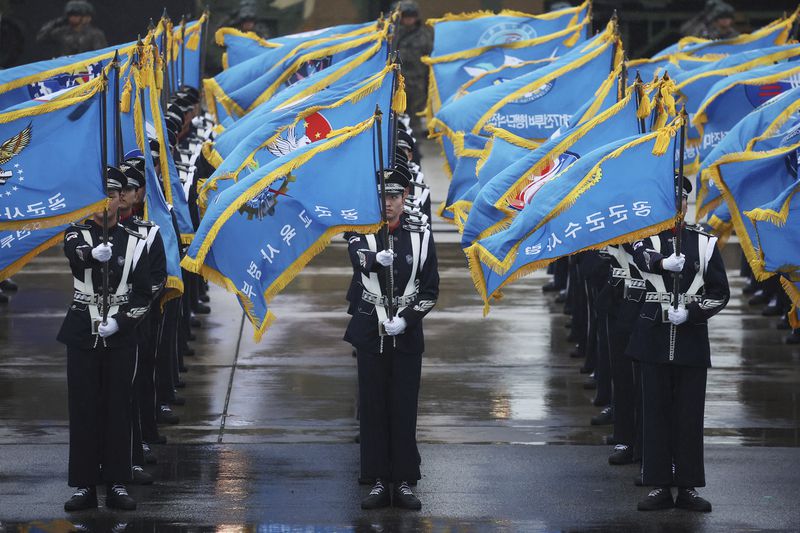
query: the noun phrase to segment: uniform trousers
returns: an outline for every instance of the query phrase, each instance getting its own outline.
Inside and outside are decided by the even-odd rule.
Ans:
[[[644,485],[651,486],[705,487],[703,451],[703,423],[707,368],[655,363],[641,361],[643,417],[642,480]]]
[[[135,344],[129,347],[84,349],[67,345],[67,368],[70,447],[69,452],[68,483],[74,487],[92,486],[104,483],[128,483],[132,476],[131,467],[132,441],[131,430],[132,412],[131,393],[137,365],[137,350]]]
[[[614,437],[618,442],[632,447],[635,443],[636,434],[635,425],[635,410],[636,402],[634,384],[634,371],[633,362],[625,353],[630,336],[630,332],[616,327],[616,320],[609,318],[607,325],[607,331],[613,389],[612,402],[614,413]]]
[[[360,411],[360,450],[362,478],[412,482],[420,479],[420,461],[416,440],[416,429],[418,396],[420,383],[422,354],[402,353],[393,349],[391,336],[384,337],[384,353],[374,353],[358,349],[357,353]]]

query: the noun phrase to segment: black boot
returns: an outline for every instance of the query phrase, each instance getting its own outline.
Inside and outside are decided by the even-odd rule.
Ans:
[[[65,511],[70,512],[79,511],[93,508],[97,508],[98,504],[97,499],[96,488],[92,486],[93,487],[79,487],[68,501],[64,505]]]
[[[675,501],[675,506],[682,509],[699,512],[712,512],[712,507],[710,502],[701,497],[694,488],[687,488],[679,488],[677,497]]]
[[[376,479],[375,483],[368,496],[363,499],[361,503],[361,508],[366,510],[387,507],[391,504],[390,494],[388,489],[380,479]]]
[[[420,510],[422,506],[420,501],[413,493],[408,483],[403,481],[395,485],[394,489],[393,506],[399,508],[413,510]]]
[[[610,406],[605,408],[596,416],[592,417],[590,421],[591,425],[609,425],[614,423],[613,409]]]
[[[161,405],[157,413],[157,422],[160,423],[174,424],[178,424],[180,420],[178,416],[174,414],[174,413],[168,405]]]
[[[641,511],[662,510],[673,508],[675,504],[672,497],[671,491],[669,487],[659,487],[650,491],[646,497],[638,502],[637,510]]]
[[[609,464],[614,465],[624,465],[633,463],[633,452],[630,446],[623,444],[617,444],[608,459]]]
[[[135,500],[129,495],[124,485],[116,484],[107,488],[106,498],[105,503],[106,507],[121,510],[135,510],[137,505]]]
[[[153,484],[154,480],[153,476],[145,471],[142,467],[143,466],[135,465],[132,468],[132,484],[137,485],[149,485]]]

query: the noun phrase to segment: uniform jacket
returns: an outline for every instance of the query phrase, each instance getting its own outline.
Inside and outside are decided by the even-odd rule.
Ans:
[[[704,265],[702,288],[698,292],[699,300],[686,304],[689,320],[678,326],[672,325],[663,315],[663,306],[657,302],[644,302],[627,350],[628,355],[638,360],[655,363],[670,363],[688,366],[711,367],[707,320],[724,308],[729,298],[729,286],[721,254],[715,243],[716,239],[702,232],[699,227],[687,226],[682,229],[681,253],[685,255],[685,264],[680,276],[680,293],[686,293],[699,270]],[[672,291],[673,273],[661,269],[660,261],[674,252],[674,233],[672,229],[658,234],[659,246],[655,246],[652,237],[632,244],[634,262],[647,280],[646,272],[660,276],[667,291]],[[700,257],[699,240],[711,238],[704,258]],[[648,280],[648,293],[657,289]]]
[[[104,340],[107,347],[132,346],[135,342],[135,327],[146,314],[151,299],[152,289],[149,260],[145,246],[138,261],[133,264],[128,279],[128,302],[120,305],[118,311],[111,316],[117,320],[120,330]],[[102,263],[95,260],[91,255],[92,248],[102,243],[103,228],[91,220],[82,224],[73,224],[64,232],[64,251],[69,263],[73,276],[83,281],[85,269],[91,269],[91,275],[96,294],[102,294]],[[89,304],[72,302],[56,339],[60,342],[88,350],[103,343],[92,332]],[[114,293],[119,285],[121,278],[129,239],[142,239],[138,233],[120,224],[109,227],[109,242],[112,247],[112,256],[108,262],[109,268],[109,283],[110,293]],[[82,230],[89,230],[93,245],[88,244],[83,235]]]
[[[392,266],[394,273],[394,296],[401,296],[412,275],[418,284],[416,297],[398,315],[405,319],[407,324],[406,330],[395,338],[395,350],[408,353],[422,353],[424,349],[422,319],[434,306],[438,297],[439,276],[434,241],[428,225],[420,231],[406,224],[406,215],[402,215],[400,225],[390,234],[396,256]],[[348,237],[350,259],[357,275],[354,279],[357,285],[352,285],[348,293],[352,314],[344,339],[358,349],[376,353],[381,350],[377,313],[375,304],[364,300],[361,274],[378,273],[382,281],[382,294],[385,294],[384,278],[387,268],[380,265],[375,258],[377,252],[370,250],[365,235],[349,232]],[[414,273],[413,266],[412,233],[418,233],[421,238],[427,233],[427,246],[419,248],[424,260]],[[377,242],[376,251],[385,250],[382,231],[375,236]],[[392,342],[391,336],[385,336],[383,343]]]

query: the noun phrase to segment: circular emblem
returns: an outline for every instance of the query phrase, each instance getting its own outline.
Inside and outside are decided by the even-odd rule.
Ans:
[[[477,44],[478,47],[492,45],[508,43],[532,39],[537,37],[537,33],[531,26],[524,23],[505,22],[494,25],[488,28],[480,37]]]
[[[407,254],[405,258],[407,263],[407,264],[411,265],[413,262],[413,257],[411,254]]]
[[[540,98],[546,95],[553,89],[555,83],[555,79],[538,88],[530,92],[524,94],[520,97],[509,103],[518,104],[523,104],[531,102]]]

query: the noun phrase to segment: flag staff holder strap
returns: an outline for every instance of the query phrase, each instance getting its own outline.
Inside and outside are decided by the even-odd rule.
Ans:
[[[388,249],[393,252],[393,244],[390,238],[386,210],[386,199],[385,176],[382,131],[382,118],[383,114],[379,105],[376,105],[375,114],[375,124],[377,133],[379,178],[380,190],[381,212],[383,224],[381,230],[383,240]],[[393,299],[394,291],[393,267],[387,270],[386,283],[387,309],[387,315],[390,320],[394,318],[395,308]]]
[[[682,206],[683,198],[682,189],[683,191],[685,145],[686,127],[686,112],[684,107],[681,111],[682,122],[679,132],[679,167],[674,179],[674,187],[676,207],[674,253],[678,256],[681,254],[682,226],[684,216]],[[673,307],[677,310],[679,305],[680,277],[680,272],[673,272]]]

